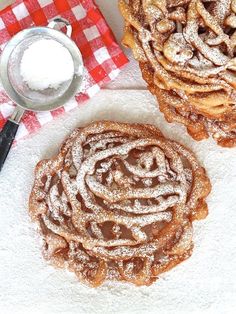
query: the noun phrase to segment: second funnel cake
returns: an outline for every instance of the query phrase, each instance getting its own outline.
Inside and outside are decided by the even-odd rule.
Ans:
[[[126,281],[139,285],[149,285],[156,280],[158,275],[170,269],[190,256],[193,248],[192,235],[192,220],[205,218],[207,214],[207,207],[205,200],[211,189],[210,183],[203,169],[191,152],[176,142],[165,139],[158,129],[150,125],[126,124],[111,122],[95,122],[84,128],[75,130],[63,145],[59,153],[55,158],[41,161],[36,168],[34,185],[30,199],[30,214],[33,220],[37,222],[44,241],[43,252],[45,258],[58,267],[65,267],[75,273],[81,281],[94,287],[100,285],[106,280]]]
[[[139,62],[141,70],[151,92],[157,96],[160,108],[168,122],[178,122],[184,124],[192,137],[198,141],[212,136],[221,146],[232,147],[236,145],[236,57],[236,0],[224,0],[211,1],[205,0],[162,0],[158,1],[146,0],[120,0],[120,8],[126,24],[125,29],[124,44],[132,49],[135,57]]]

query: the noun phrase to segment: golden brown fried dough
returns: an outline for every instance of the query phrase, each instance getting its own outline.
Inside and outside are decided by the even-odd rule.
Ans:
[[[142,73],[152,93],[157,97],[161,110],[168,122],[178,122],[184,124],[194,139],[200,140],[211,136],[217,140],[218,144],[227,147],[236,146],[236,49],[236,28],[235,1],[227,0],[210,1],[204,0],[177,1],[131,0],[120,0],[120,10],[125,19],[125,31],[123,43],[132,49],[135,57],[139,62]]]
[[[130,282],[137,285],[149,285],[154,282],[159,274],[170,269],[190,256],[193,248],[192,235],[192,220],[205,218],[208,212],[205,200],[211,189],[210,182],[203,169],[190,151],[176,142],[165,139],[159,130],[152,125],[128,124],[107,121],[93,123],[83,128],[75,130],[62,147],[56,158],[41,161],[37,166],[35,172],[35,180],[29,203],[29,211],[33,221],[37,222],[44,241],[43,251],[44,257],[56,266],[66,268],[75,273],[82,282],[94,287],[101,285],[106,280],[114,280]]]

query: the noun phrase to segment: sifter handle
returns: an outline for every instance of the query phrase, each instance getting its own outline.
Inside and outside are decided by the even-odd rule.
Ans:
[[[3,128],[0,133],[0,171],[1,171],[6,159],[8,155],[15,138],[17,131],[18,130],[20,121],[24,113],[23,109],[17,106],[11,117],[5,124]]]
[[[8,120],[0,133],[0,172],[2,168],[8,155],[14,140],[19,126],[20,125],[15,122],[10,120]]]
[[[59,25],[57,24],[63,24],[66,28],[67,32],[66,30],[66,35],[69,37],[71,37],[72,33],[72,27],[68,20],[67,20],[63,18],[56,18],[54,19],[49,23],[47,27],[52,28],[52,29],[57,28],[55,27]]]

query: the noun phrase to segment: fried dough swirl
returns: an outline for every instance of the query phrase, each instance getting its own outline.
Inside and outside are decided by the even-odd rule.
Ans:
[[[35,180],[29,203],[29,211],[32,218],[38,225],[44,241],[43,250],[44,257],[56,266],[66,268],[75,273],[82,282],[94,287],[101,285],[106,280],[114,280],[130,282],[137,285],[149,285],[154,282],[159,274],[170,269],[190,256],[193,248],[192,235],[192,220],[205,218],[208,212],[205,200],[210,191],[211,186],[208,178],[192,153],[178,143],[165,139],[159,130],[153,126],[127,123],[108,122],[95,122],[83,128],[75,130],[63,145],[58,155],[51,159],[39,162],[35,171]]]
[[[123,43],[132,49],[135,57],[139,62],[141,70],[151,92],[157,97],[161,110],[169,122],[178,122],[184,124],[190,134],[198,141],[212,136],[221,146],[232,147],[236,145],[236,48],[236,0],[230,0],[201,0],[180,1],[172,0],[119,0],[120,10],[125,19],[125,32]]]

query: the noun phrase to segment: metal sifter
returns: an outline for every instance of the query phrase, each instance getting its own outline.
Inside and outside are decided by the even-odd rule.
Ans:
[[[11,147],[18,129],[20,122],[25,110],[38,111],[49,111],[61,107],[80,89],[83,78],[83,62],[81,53],[74,41],[71,39],[72,27],[67,20],[60,18],[56,18],[45,27],[33,27],[22,31],[17,34],[11,39],[2,52],[0,63],[0,77],[4,88],[9,98],[15,102],[16,106],[14,113],[8,120],[0,133],[0,172],[6,159]],[[20,63],[26,49],[32,44],[41,39],[49,39],[54,40],[61,44],[68,50],[72,57],[74,65],[74,74],[72,79],[62,83],[58,89],[49,88],[41,91],[31,90],[23,80],[20,73]],[[66,27],[66,35],[58,29],[62,25]]]

